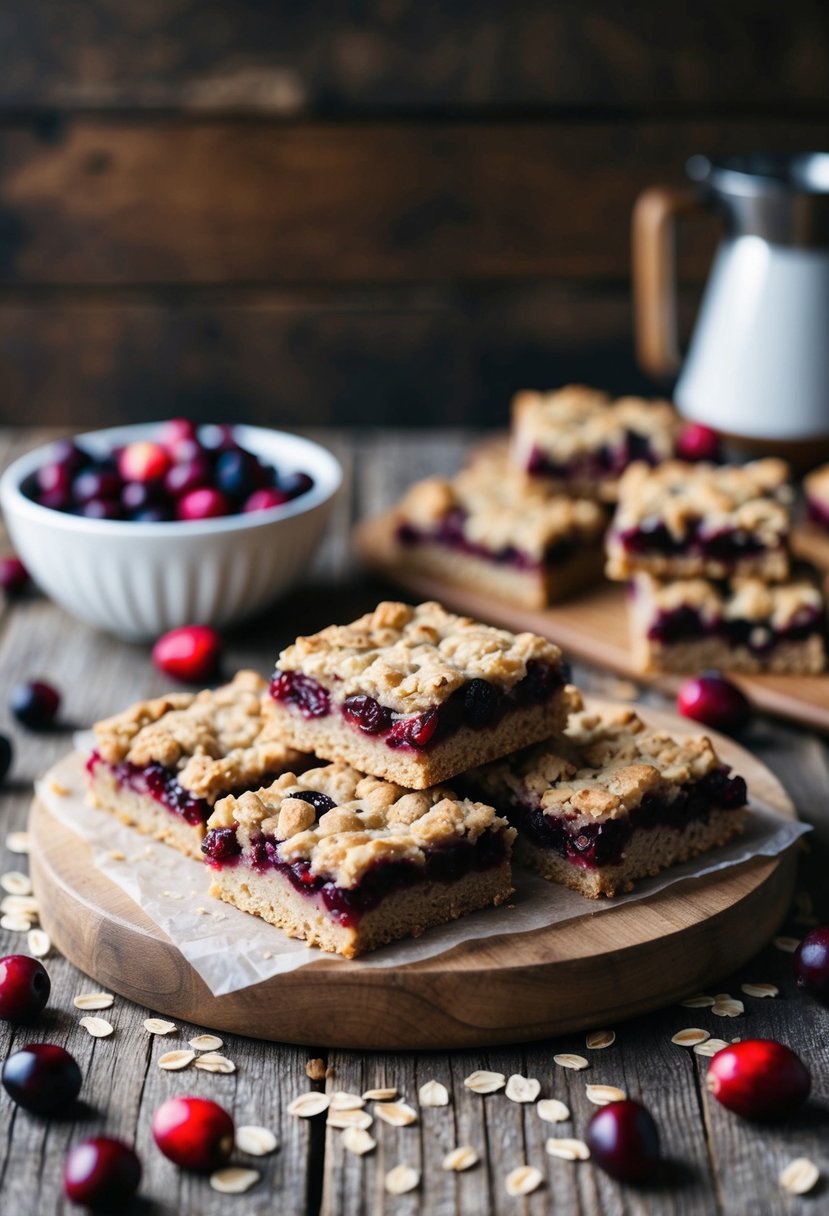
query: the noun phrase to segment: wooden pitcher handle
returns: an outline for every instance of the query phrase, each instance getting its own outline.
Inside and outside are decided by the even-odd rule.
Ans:
[[[705,210],[699,194],[694,188],[653,187],[643,192],[635,202],[632,218],[632,258],[634,313],[637,357],[643,369],[657,378],[668,376],[678,371],[681,361],[678,334],[676,298],[675,231],[675,218]]]

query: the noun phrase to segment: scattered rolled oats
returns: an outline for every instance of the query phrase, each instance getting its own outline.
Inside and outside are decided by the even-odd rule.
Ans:
[[[219,1036],[211,1034],[202,1034],[189,1041],[189,1046],[198,1051],[214,1051],[220,1049],[223,1045],[223,1041]]]
[[[535,1167],[527,1165],[523,1165],[511,1171],[505,1179],[505,1186],[508,1194],[512,1196],[521,1196],[529,1194],[537,1190],[543,1180],[541,1172]]]
[[[75,1007],[85,1010],[101,1010],[109,1008],[114,1004],[114,994],[103,992],[87,993],[76,996],[73,1001]]]
[[[682,1000],[679,1005],[686,1008],[703,1008],[713,1006],[715,998],[706,994],[698,994]]]
[[[340,1111],[329,1109],[327,1120],[327,1126],[339,1129],[351,1127],[367,1130],[373,1124],[373,1116],[365,1109],[352,1109]]]
[[[51,947],[51,941],[48,935],[43,930],[34,928],[29,930],[27,938],[27,945],[30,952],[35,958],[44,958],[49,954]]]
[[[417,1122],[417,1112],[405,1102],[400,1101],[391,1103],[378,1103],[374,1109],[377,1116],[385,1122],[393,1126],[407,1126]]]
[[[588,1084],[586,1087],[586,1096],[591,1103],[598,1106],[603,1106],[613,1102],[625,1100],[626,1096],[625,1092],[619,1088],[611,1085],[597,1084]]]
[[[366,1129],[349,1125],[343,1132],[342,1139],[343,1145],[348,1151],[358,1155],[363,1155],[373,1150],[376,1146],[376,1142]]]
[[[261,1176],[258,1170],[231,1166],[219,1170],[211,1174],[209,1181],[212,1189],[225,1194],[239,1194],[247,1192],[258,1182]]]
[[[476,1070],[464,1079],[463,1085],[476,1093],[485,1094],[495,1092],[503,1088],[506,1082],[505,1074],[484,1070]]]
[[[703,1043],[710,1038],[710,1033],[702,1028],[691,1027],[682,1030],[673,1035],[671,1039],[671,1043],[684,1047],[694,1047]]]
[[[28,875],[18,871],[10,871],[0,875],[0,887],[10,895],[27,896],[32,895],[32,887],[31,880]]]
[[[447,1088],[442,1084],[434,1080],[430,1080],[420,1087],[418,1094],[419,1101],[422,1106],[431,1107],[440,1107],[449,1105],[449,1094]]]
[[[0,902],[0,912],[20,915],[30,917],[38,917],[40,909],[39,901],[33,896],[15,895],[6,895]]]
[[[196,1053],[191,1050],[179,1049],[162,1054],[157,1061],[159,1068],[166,1071],[176,1071],[181,1070],[189,1066],[196,1057]]]
[[[0,927],[7,930],[17,932],[28,932],[32,927],[32,921],[29,917],[19,913],[8,913],[0,917]]]
[[[407,1193],[417,1188],[420,1182],[420,1171],[405,1164],[398,1164],[385,1175],[385,1188],[388,1193],[396,1195]]]
[[[586,1037],[586,1047],[591,1050],[605,1049],[613,1045],[616,1039],[615,1031],[603,1029],[590,1032]]]
[[[820,1178],[820,1172],[817,1166],[808,1158],[800,1157],[789,1162],[779,1174],[779,1184],[782,1189],[790,1194],[797,1195],[805,1194],[812,1190]]]
[[[163,1019],[153,1018],[144,1019],[144,1027],[150,1033],[156,1035],[166,1035],[178,1029],[175,1023]]]
[[[278,1146],[277,1138],[270,1129],[255,1125],[244,1125],[236,1128],[235,1135],[235,1145],[239,1151],[250,1155],[263,1156],[274,1152]]]
[[[443,1170],[459,1172],[467,1170],[479,1162],[479,1154],[475,1148],[465,1144],[452,1150],[443,1158],[442,1165]]]
[[[746,995],[757,998],[772,998],[779,995],[779,988],[775,985],[771,983],[761,982],[749,982],[741,984],[741,991]]]
[[[398,1091],[396,1087],[389,1087],[385,1088],[378,1088],[367,1090],[362,1094],[363,1099],[367,1101],[379,1101],[384,1102],[393,1100],[397,1097]]]
[[[365,1104],[365,1100],[362,1096],[344,1091],[335,1091],[330,1097],[330,1110],[343,1111],[361,1109]]]
[[[800,945],[800,940],[791,936],[779,935],[773,938],[773,943],[776,948],[784,952],[790,953],[794,953]]]
[[[24,854],[28,854],[30,850],[30,840],[29,833],[25,831],[16,831],[10,833],[6,839],[6,848],[11,852],[19,855]]]
[[[555,1063],[562,1067],[575,1070],[581,1070],[589,1067],[589,1063],[587,1059],[580,1055],[571,1053],[560,1053],[553,1056]]]
[[[112,1025],[105,1019],[92,1016],[87,1016],[79,1019],[79,1024],[85,1028],[92,1037],[107,1037],[112,1034],[114,1029]]]
[[[197,1056],[195,1060],[195,1068],[213,1073],[230,1074],[235,1073],[236,1069],[236,1065],[232,1061],[222,1054],[215,1052],[208,1052],[203,1055]]]
[[[545,1143],[546,1152],[554,1157],[566,1160],[588,1160],[590,1156],[589,1148],[583,1140],[569,1138],[548,1138]]]
[[[695,1054],[705,1057],[712,1057],[719,1051],[729,1046],[728,1042],[719,1038],[710,1038],[705,1041],[694,1046],[693,1050]]]
[[[320,1058],[312,1058],[307,1061],[305,1071],[308,1078],[314,1081],[321,1081],[325,1079],[326,1070],[324,1061]]]
[[[571,1112],[564,1102],[557,1099],[545,1099],[538,1102],[536,1106],[537,1113],[542,1120],[546,1122],[555,1123],[567,1121],[571,1119]]]
[[[287,1112],[291,1115],[303,1118],[313,1117],[328,1109],[330,1100],[327,1094],[311,1091],[296,1097],[287,1107]]]
[[[727,999],[720,1000],[718,999],[712,1007],[711,1012],[717,1016],[730,1018],[739,1016],[744,1013],[744,1006],[743,1002],[735,998],[728,997]]]
[[[534,1103],[540,1092],[540,1082],[536,1079],[526,1078],[519,1074],[512,1074],[509,1079],[506,1086],[506,1097],[515,1103]]]

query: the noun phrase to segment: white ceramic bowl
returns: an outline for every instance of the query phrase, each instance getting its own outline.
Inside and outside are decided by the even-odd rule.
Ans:
[[[240,425],[235,429],[239,444],[284,472],[303,470],[314,479],[310,491],[285,505],[263,511],[193,522],[146,523],[89,519],[48,509],[28,499],[19,488],[26,478],[50,458],[50,445],[33,450],[15,461],[0,478],[0,502],[15,550],[41,589],[69,612],[88,623],[130,640],[149,640],[174,627],[194,623],[225,626],[256,613],[286,592],[310,564],[343,477],[340,465],[331,453],[312,441],[283,432]],[[91,432],[76,437],[84,448],[103,455],[117,446],[156,435],[159,423],[150,423]]]

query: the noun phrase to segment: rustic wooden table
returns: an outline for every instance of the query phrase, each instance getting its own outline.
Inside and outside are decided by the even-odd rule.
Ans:
[[[111,1038],[93,1040],[78,1024],[72,997],[96,985],[59,956],[47,959],[53,999],[35,1030],[0,1025],[0,1055],[40,1037],[64,1044],[75,1054],[84,1072],[83,1105],[71,1118],[43,1121],[14,1108],[0,1093],[0,1212],[15,1216],[42,1216],[67,1210],[61,1191],[61,1165],[70,1144],[102,1130],[135,1142],[145,1169],[138,1212],[179,1216],[231,1212],[258,1213],[470,1213],[654,1214],[757,1213],[763,1216],[825,1210],[827,1186],[800,1200],[781,1193],[776,1177],[793,1157],[808,1156],[829,1175],[829,1014],[794,989],[790,955],[770,945],[740,973],[723,979],[721,988],[737,995],[744,980],[771,981],[781,988],[778,999],[745,999],[745,1016],[724,1022],[706,1009],[668,1008],[617,1027],[615,1045],[592,1056],[592,1079],[619,1086],[648,1105],[660,1127],[667,1164],[658,1181],[644,1188],[621,1187],[591,1165],[552,1159],[543,1149],[549,1134],[580,1135],[593,1109],[584,1097],[584,1076],[554,1066],[554,1052],[585,1051],[583,1035],[488,1051],[388,1054],[331,1050],[322,1042],[294,1048],[226,1034],[224,1052],[238,1064],[235,1075],[164,1073],[153,1064],[155,1044],[142,1026],[145,1017],[160,1013],[118,999],[106,1015],[116,1028]],[[33,780],[71,745],[71,730],[164,689],[165,681],[150,665],[148,647],[127,645],[81,625],[40,597],[5,605],[0,628],[0,668],[3,678],[0,730],[13,737],[14,767],[0,794],[2,873],[26,863],[3,843],[9,832],[25,828]],[[229,636],[226,671],[249,664],[266,674],[279,648],[294,635],[367,610],[384,590],[354,571],[346,539],[353,520],[387,505],[406,483],[429,472],[454,469],[470,437],[459,432],[390,432],[320,435],[343,461],[349,480],[338,518],[302,589],[268,617]],[[757,1128],[728,1113],[708,1096],[703,1082],[707,1061],[669,1042],[674,1032],[697,1024],[719,1037],[773,1037],[791,1045],[810,1063],[816,1090],[805,1114],[783,1125]],[[210,1095],[231,1110],[238,1123],[261,1123],[275,1130],[281,1146],[272,1156],[253,1160],[263,1179],[243,1197],[212,1192],[206,1179],[181,1172],[158,1153],[150,1137],[151,1114],[165,1098],[184,1091]],[[802,937],[815,914],[828,919],[824,874],[829,838],[829,750],[826,739],[759,717],[743,740],[782,779],[803,817],[817,827],[804,859],[797,903],[781,932]],[[300,1121],[285,1112],[293,1095],[312,1087],[358,1091],[392,1084],[411,1100],[430,1077],[445,1083],[452,1097],[449,1108],[423,1109],[415,1126],[398,1129],[376,1121],[377,1149],[365,1158],[348,1154],[322,1117]],[[562,1098],[573,1111],[573,1123],[554,1128],[541,1122],[532,1107],[513,1104],[501,1093],[483,1099],[462,1086],[463,1078],[477,1067],[537,1077],[544,1096]],[[47,734],[25,732],[7,714],[8,691],[16,680],[48,678],[63,692],[62,728]],[[508,1172],[526,1162],[541,1169],[543,1187],[525,1199],[510,1198],[503,1183]],[[419,1189],[402,1197],[384,1194],[383,1174],[400,1161],[423,1170]],[[482,1161],[466,1174],[444,1172],[441,1158],[458,1143],[475,1145]],[[0,432],[0,466],[44,438],[42,431]],[[607,676],[581,668],[575,674],[584,687],[612,693]],[[314,1085],[305,1074],[309,1059],[323,1059],[329,1079]],[[22,950],[21,934],[1,930],[0,954]],[[203,1028],[180,1025],[172,1048]]]

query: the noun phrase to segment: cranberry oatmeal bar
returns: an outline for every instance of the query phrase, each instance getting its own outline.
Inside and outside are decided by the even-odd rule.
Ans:
[[[459,798],[445,787],[412,792],[337,763],[296,775],[285,773],[269,787],[222,799],[214,808],[202,848],[213,877],[213,895],[282,929],[290,936],[351,958],[403,936],[413,936],[475,910],[503,903],[512,893],[510,856],[515,830],[488,805]]]
[[[824,670],[826,662],[825,641],[826,621],[823,594],[811,579],[799,576],[786,583],[767,584],[757,579],[736,580],[731,583],[717,583],[702,579],[682,579],[664,582],[640,573],[631,583],[630,616],[633,652],[640,670],[696,673],[709,667],[749,673],[765,672],[799,674],[816,674]]]
[[[449,613],[435,601],[413,607],[397,602],[385,602],[349,626],[331,626],[312,636],[300,638],[281,653],[270,687],[283,737],[296,746],[327,760],[341,760],[410,789],[421,789],[437,784],[474,765],[484,763],[560,731],[578,694],[566,684],[561,652],[555,644],[530,633],[515,634]]]
[[[512,407],[512,459],[516,466],[535,479],[542,479],[553,491],[615,501],[619,477],[633,461],[640,460],[654,466],[674,455],[682,424],[672,406],[667,401],[650,401],[630,396],[613,401],[606,393],[579,385],[571,385],[554,392],[523,391],[515,396]]]
[[[216,801],[233,792],[251,788],[289,769],[296,770],[306,758],[281,738],[264,679],[252,671],[240,671],[228,685],[194,694],[176,693],[140,703],[95,725],[96,745],[87,763],[89,802],[113,813],[124,823],[173,846],[188,855],[200,859],[206,822]]]
[[[400,558],[408,565],[445,581],[472,588],[527,607],[541,607],[560,600],[603,576],[603,538],[607,520],[604,509],[592,500],[548,495],[504,462],[479,460],[452,478],[433,477],[414,484],[395,510],[395,534]]]
[[[669,461],[654,470],[641,463],[633,465],[620,480],[618,509],[607,538],[608,577],[624,580],[639,572],[667,578],[700,576],[715,579],[734,577],[756,577],[768,581],[784,581],[789,575],[788,547],[791,491],[788,466],[778,459],[763,459],[739,467]]]
[[[595,899],[633,889],[634,881],[719,846],[743,829],[747,814],[745,781],[722,763],[706,737],[675,739],[665,732],[649,730],[629,707],[598,712],[590,710],[574,715],[563,738],[528,749],[518,755],[466,775],[460,788],[490,802],[517,827],[516,857],[528,863],[543,876]]]

